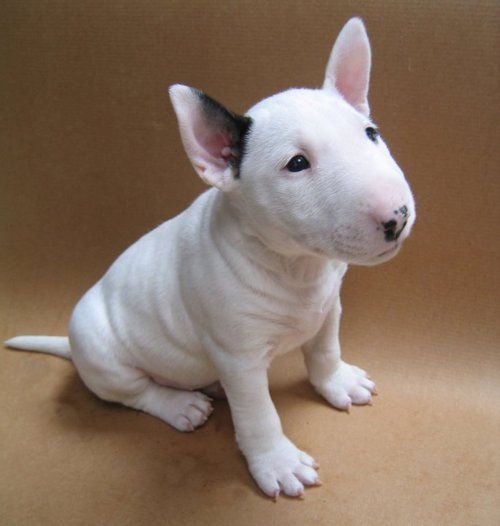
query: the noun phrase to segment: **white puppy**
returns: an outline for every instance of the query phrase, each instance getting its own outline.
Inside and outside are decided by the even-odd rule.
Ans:
[[[121,403],[156,416],[181,431],[191,431],[205,422],[212,410],[210,399],[199,391],[220,382],[229,400],[237,440],[255,480],[264,493],[275,498],[281,491],[290,496],[301,496],[305,485],[319,484],[313,458],[296,448],[284,434],[268,388],[267,370],[273,358],[302,345],[311,385],[334,407],[348,411],[352,404],[368,404],[375,387],[364,371],[341,360],[338,334],[341,309],[338,291],[348,264],[372,265],[392,259],[409,233],[415,218],[414,200],[406,181],[370,118],[367,98],[371,60],[369,43],[363,23],[355,18],[346,23],[333,48],[322,89],[290,89],[259,102],[244,116],[236,115],[199,91],[179,84],[169,88],[185,149],[198,175],[213,188],[202,194],[187,210],[145,235],[120,256],[101,280],[84,295],[71,315],[69,338],[20,336],[5,343],[12,347],[43,351],[71,358],[85,384],[102,399]]]

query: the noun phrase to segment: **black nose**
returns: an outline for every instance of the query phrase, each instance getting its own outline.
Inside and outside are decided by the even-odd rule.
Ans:
[[[406,226],[409,214],[407,206],[401,206],[398,210],[394,210],[394,214],[397,219],[390,219],[389,221],[382,223],[384,231],[385,240],[389,242],[397,240]]]

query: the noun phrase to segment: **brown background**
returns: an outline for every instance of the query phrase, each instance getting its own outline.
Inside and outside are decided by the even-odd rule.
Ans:
[[[359,14],[366,21],[373,47],[374,62],[371,95],[372,112],[416,194],[419,217],[412,236],[398,259],[376,268],[351,268],[344,286],[343,350],[347,359],[369,370],[381,392],[373,407],[355,408],[350,416],[327,407],[308,384],[298,351],[277,361],[271,371],[272,392],[288,436],[319,460],[324,487],[307,491],[303,502],[282,498],[276,504],[263,498],[253,483],[236,448],[227,405],[222,401],[205,427],[190,435],[181,435],[150,416],[98,401],[84,388],[69,363],[50,356],[0,351],[0,521],[2,525],[139,524],[396,524],[499,524],[500,366],[498,316],[499,211],[498,155],[500,3],[493,1],[233,1],[8,1],[1,2],[1,250],[1,338],[21,334],[63,334],[72,306],[120,252],[143,233],[185,208],[204,187],[184,157],[166,87],[176,81],[199,87],[240,113],[262,97],[290,86],[319,86],[334,38],[348,17]]]

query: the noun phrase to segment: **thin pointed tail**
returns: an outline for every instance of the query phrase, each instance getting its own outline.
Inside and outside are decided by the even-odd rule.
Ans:
[[[56,355],[67,359],[71,359],[70,355],[71,351],[69,341],[67,337],[37,336],[17,336],[4,342],[5,346],[15,349],[33,351]]]

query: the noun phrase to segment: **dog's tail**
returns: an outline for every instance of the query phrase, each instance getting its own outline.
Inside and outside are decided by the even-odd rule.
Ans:
[[[18,336],[5,341],[4,343],[7,347],[20,350],[34,351],[56,355],[67,359],[71,359],[71,351],[68,337],[36,336]]]

